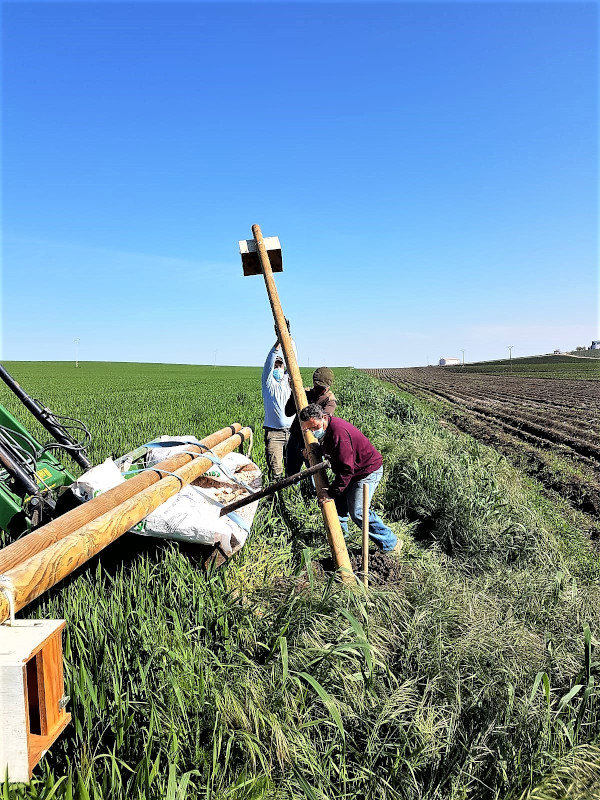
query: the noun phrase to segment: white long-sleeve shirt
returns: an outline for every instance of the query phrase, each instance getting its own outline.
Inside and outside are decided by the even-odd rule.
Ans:
[[[265,415],[264,426],[268,428],[279,429],[286,429],[291,426],[294,416],[287,417],[284,411],[286,403],[292,393],[287,373],[280,381],[274,379],[273,372],[277,356],[283,360],[281,346],[273,346],[266,359],[262,374],[262,391]],[[293,351],[297,356],[296,344],[292,341]]]

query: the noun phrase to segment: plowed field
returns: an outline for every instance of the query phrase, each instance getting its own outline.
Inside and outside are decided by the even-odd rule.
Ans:
[[[600,385],[594,380],[560,380],[514,377],[466,373],[436,368],[384,369],[366,370],[369,374],[392,383],[400,388],[423,397],[447,402],[443,416],[462,430],[499,449],[564,497],[575,507],[589,514],[600,517]],[[559,456],[563,465],[560,469],[554,456]]]

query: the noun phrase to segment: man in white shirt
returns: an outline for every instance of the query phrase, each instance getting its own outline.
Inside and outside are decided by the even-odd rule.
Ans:
[[[270,350],[264,365],[262,376],[262,391],[265,415],[264,422],[265,450],[269,476],[273,480],[277,480],[283,477],[283,469],[287,445],[289,438],[291,425],[295,415],[288,417],[285,413],[285,406],[291,394],[291,389],[288,375],[285,370],[285,366],[280,343],[276,341],[275,345]],[[292,342],[293,348],[296,353],[295,344]]]

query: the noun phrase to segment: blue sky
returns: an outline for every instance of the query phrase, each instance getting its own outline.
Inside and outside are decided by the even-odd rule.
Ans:
[[[2,357],[8,359],[71,359],[80,338],[80,359],[214,363],[233,364],[261,364],[275,336],[262,278],[243,278],[237,240],[251,237],[252,222],[282,241],[285,271],[277,279],[284,310],[292,324],[302,365],[408,366],[464,352],[467,360],[504,357],[510,344],[515,356],[583,345],[598,337],[597,211],[597,6],[593,3],[159,3],[3,3],[3,183]]]

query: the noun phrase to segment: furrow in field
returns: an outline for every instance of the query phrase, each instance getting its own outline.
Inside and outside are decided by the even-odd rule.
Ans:
[[[563,426],[557,424],[549,426],[540,425],[532,421],[521,414],[512,413],[506,413],[497,409],[492,409],[481,403],[474,402],[469,399],[436,387],[428,389],[438,396],[467,409],[477,412],[493,419],[499,420],[516,429],[520,429],[541,439],[545,439],[557,444],[566,445],[579,454],[591,458],[600,458],[600,444],[594,441],[586,442],[566,431]]]
[[[451,395],[466,404],[472,404],[474,408],[494,410],[498,410],[498,415],[507,416],[525,424],[529,423],[551,431],[560,432],[565,438],[580,439],[592,438],[597,441],[600,439],[600,425],[595,424],[595,420],[582,420],[581,415],[558,412],[553,407],[541,408],[531,405],[524,405],[517,400],[508,399],[504,400],[481,393],[471,393],[453,390]],[[437,387],[431,391],[441,391]]]
[[[515,379],[465,374],[453,375],[444,370],[420,369],[400,369],[396,370],[374,370],[369,373],[428,400],[440,400],[450,404],[450,408],[442,415],[460,429],[497,448],[544,483],[551,491],[557,491],[576,508],[594,516],[600,515],[600,422],[598,418],[598,403],[588,396],[589,386],[580,387],[577,381],[552,381],[548,379]],[[557,456],[573,466],[560,471],[553,460]],[[587,381],[595,386],[596,395],[599,389],[597,382]]]

